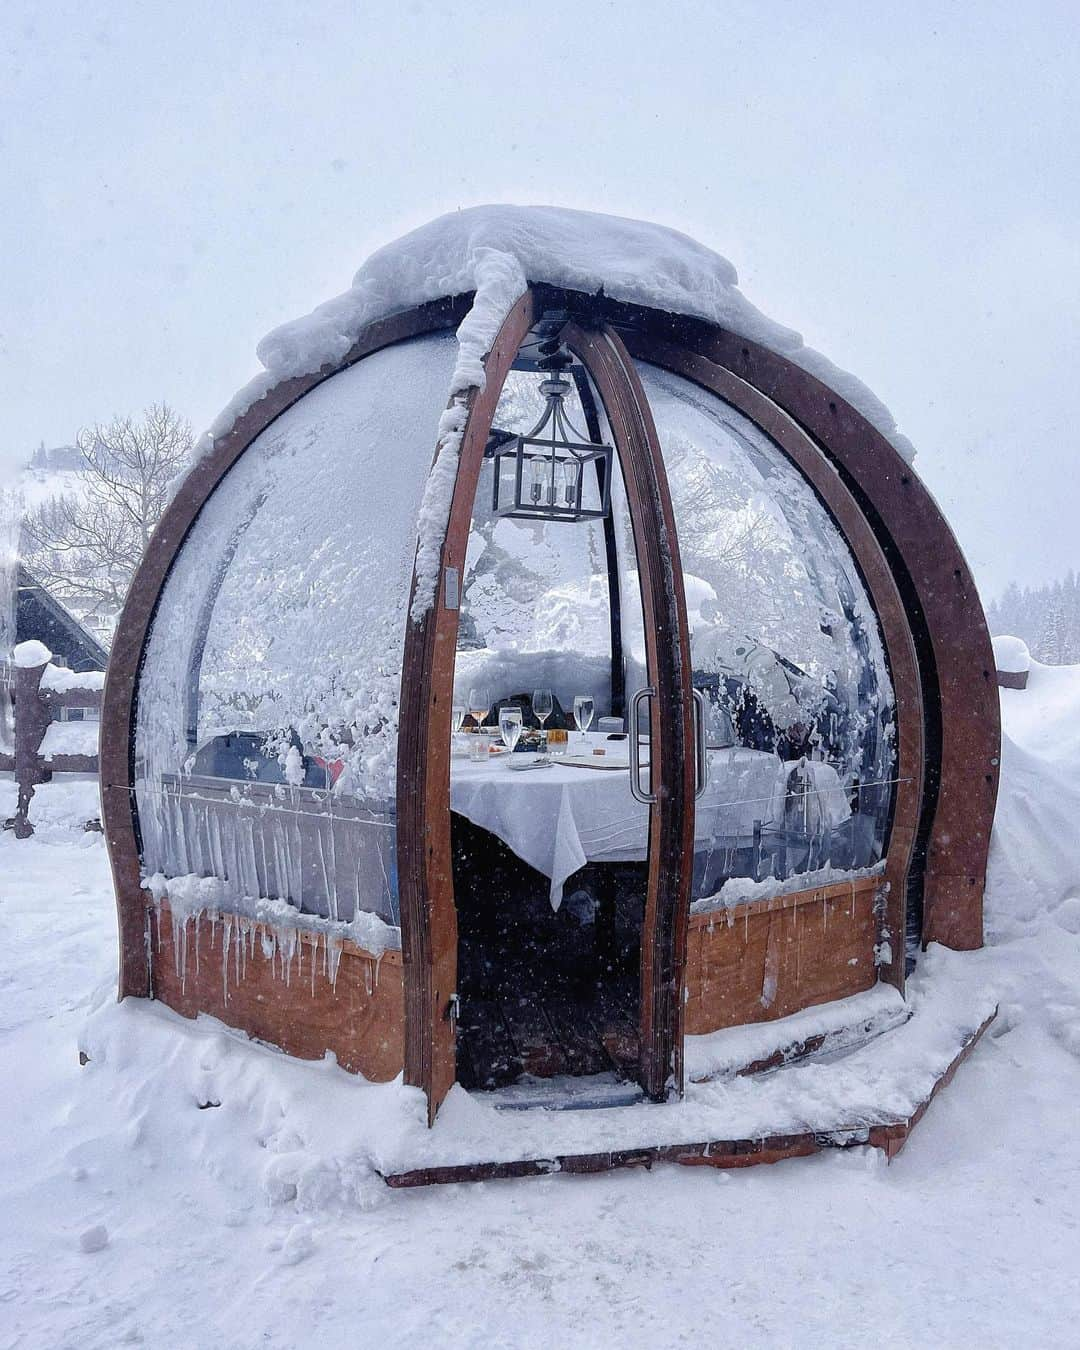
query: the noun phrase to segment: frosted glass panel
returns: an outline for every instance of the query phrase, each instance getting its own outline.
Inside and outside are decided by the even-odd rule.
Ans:
[[[697,813],[704,819],[712,796],[731,800],[698,835],[694,899],[711,896],[734,876],[760,880],[827,868],[845,870],[870,866],[881,858],[893,794],[895,727],[893,694],[876,617],[844,538],[811,488],[775,445],[743,415],[691,382],[642,363],[639,369],[659,434],[673,503],[685,581],[694,684],[705,696],[712,784]]]
[[[393,826],[400,670],[420,503],[456,354],[454,337],[437,334],[376,353],[316,388],[269,426],[235,465],[201,512],[168,579],[151,634],[138,692],[136,749],[139,809],[146,871],[218,875],[237,906],[254,895],[285,900],[307,911],[346,921],[360,908],[396,920]]]

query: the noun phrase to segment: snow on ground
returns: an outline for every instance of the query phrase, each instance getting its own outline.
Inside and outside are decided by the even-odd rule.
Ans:
[[[1002,1016],[890,1166],[874,1151],[854,1149],[732,1173],[685,1168],[390,1192],[348,1150],[353,1081],[329,1064],[303,1065],[239,1040],[208,1019],[192,1025],[146,1003],[113,1007],[115,928],[104,844],[80,825],[96,811],[93,782],[59,780],[39,790],[31,809],[39,831],[30,842],[0,836],[0,1076],[8,1099],[0,1117],[0,1346],[194,1346],[533,1345],[904,1346],[1074,1346],[1080,1305],[1080,1164],[1075,1140],[1080,1084],[1080,669],[1033,667],[1027,691],[1002,691],[1007,736],[988,905],[988,948],[970,958],[1002,992]],[[103,1048],[110,1058],[79,1068],[79,1044]],[[14,784],[0,779],[0,819],[12,812]]]

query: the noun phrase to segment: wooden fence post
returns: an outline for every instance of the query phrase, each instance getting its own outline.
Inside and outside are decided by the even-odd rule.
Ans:
[[[52,654],[43,644],[26,642],[16,647],[14,654],[15,728],[15,776],[18,787],[17,804],[13,827],[16,838],[23,839],[30,837],[34,831],[29,819],[29,806],[36,784],[47,780],[48,774],[39,752],[50,718],[49,710],[40,692],[40,681]]]

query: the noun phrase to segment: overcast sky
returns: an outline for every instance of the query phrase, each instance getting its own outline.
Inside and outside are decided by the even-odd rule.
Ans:
[[[341,291],[371,249],[445,210],[492,201],[553,203],[657,220],[688,232],[733,260],[748,298],[872,386],[919,448],[917,467],[946,510],[988,596],[1012,578],[1036,584],[1076,565],[1080,289],[1080,3],[713,3],[393,3],[64,3],[4,0],[0,81],[0,461],[71,440],[79,426],[164,398],[202,428],[256,368],[254,345],[266,330]]]

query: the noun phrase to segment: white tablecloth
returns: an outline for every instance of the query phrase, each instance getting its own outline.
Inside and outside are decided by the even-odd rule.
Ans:
[[[648,808],[630,795],[628,766],[616,771],[573,767],[555,762],[551,767],[520,771],[508,768],[508,756],[499,756],[484,764],[455,758],[451,763],[450,808],[501,839],[524,861],[551,879],[551,903],[558,910],[565,880],[588,861],[641,861],[647,853]],[[787,776],[794,765],[782,763],[774,754],[740,748],[709,751],[710,779],[705,795],[697,802],[695,836],[698,847],[733,847],[750,842],[756,822],[782,824]],[[815,809],[827,816],[831,825],[847,817],[846,802],[834,769],[824,763],[809,766],[816,794],[825,794]],[[594,732],[589,743],[606,747],[608,758],[619,753],[626,764],[627,742],[609,742]]]

